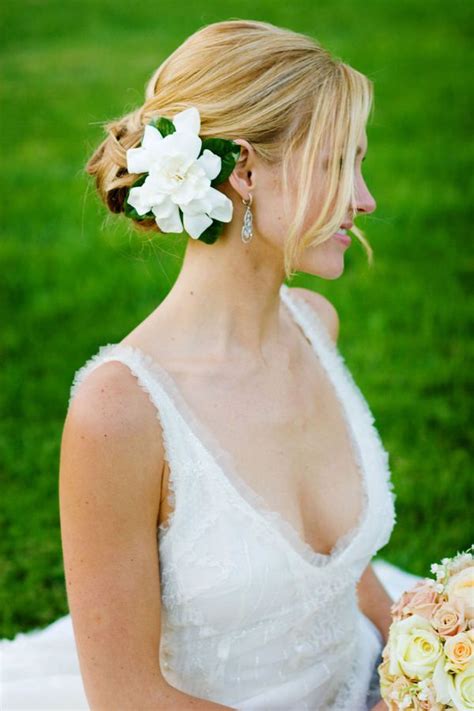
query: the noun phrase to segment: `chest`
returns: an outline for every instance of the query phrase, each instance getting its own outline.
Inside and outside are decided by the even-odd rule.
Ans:
[[[356,525],[363,507],[362,474],[358,465],[357,450],[344,405],[321,363],[314,362],[314,354],[310,363],[303,360],[294,368],[255,373],[241,378],[220,373],[218,378],[186,377],[181,379],[180,390],[217,448],[222,448],[232,460],[233,469],[244,482],[263,499],[268,510],[278,512],[315,551],[328,555],[339,540]],[[163,474],[159,524],[166,524],[172,513],[169,492],[169,467],[166,462]]]

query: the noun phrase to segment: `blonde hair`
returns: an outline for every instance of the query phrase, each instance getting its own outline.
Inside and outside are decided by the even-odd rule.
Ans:
[[[120,118],[104,123],[107,135],[86,164],[86,171],[95,177],[99,195],[112,212],[123,213],[125,196],[138,176],[127,173],[126,150],[140,144],[144,126],[156,115],[171,117],[190,106],[197,106],[201,116],[200,137],[244,138],[252,145],[258,157],[267,165],[280,165],[286,211],[293,206],[288,206],[289,168],[295,150],[301,148],[301,161],[298,167],[296,210],[284,246],[284,265],[286,276],[290,277],[300,254],[309,246],[320,244],[336,232],[347,217],[348,207],[355,212],[354,166],[358,142],[363,134],[373,103],[373,84],[367,77],[332,55],[311,37],[267,22],[233,19],[207,25],[192,34],[156,69],[147,84],[144,105]],[[324,146],[330,148],[324,188],[324,200],[316,220],[304,233],[300,235],[314,190],[314,171]],[[353,227],[351,231],[361,242],[371,264],[372,250],[360,229]],[[134,222],[138,228],[160,231],[155,222]]]

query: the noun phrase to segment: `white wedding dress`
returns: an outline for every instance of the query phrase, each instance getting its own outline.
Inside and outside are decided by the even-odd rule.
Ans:
[[[162,426],[166,456],[170,469],[171,502],[174,509],[169,525],[157,528],[162,592],[162,623],[159,662],[167,682],[181,691],[237,709],[279,711],[366,711],[379,697],[368,692],[376,686],[382,641],[376,626],[359,610],[356,586],[362,573],[379,549],[388,542],[395,522],[394,496],[386,452],[376,429],[371,411],[317,313],[283,284],[279,295],[312,346],[334,388],[342,407],[361,474],[365,502],[357,525],[337,542],[329,556],[316,552],[281,515],[268,509],[262,497],[234,470],[230,456],[197,419],[168,372],[139,349],[123,344],[106,344],[75,373],[70,399],[91,370],[112,359],[126,363],[154,404]],[[66,615],[44,629],[20,633],[12,640],[1,640],[2,669],[1,686],[3,711],[75,710],[89,708],[82,684],[70,615]],[[381,560],[374,560],[375,571],[393,599],[419,579]]]

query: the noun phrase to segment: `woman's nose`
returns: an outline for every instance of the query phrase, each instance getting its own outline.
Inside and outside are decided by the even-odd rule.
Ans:
[[[357,194],[356,201],[356,213],[363,213],[370,214],[376,210],[377,204],[375,200],[369,190],[365,184],[359,190]]]

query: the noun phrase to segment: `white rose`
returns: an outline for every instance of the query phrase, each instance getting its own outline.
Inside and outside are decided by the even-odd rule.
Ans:
[[[446,591],[449,602],[453,602],[455,598],[460,598],[464,602],[465,612],[465,619],[469,620],[474,618],[474,566],[470,565],[451,577],[448,581],[446,587]]]
[[[183,229],[179,208],[183,212],[184,229],[192,238],[196,239],[212,224],[213,218],[226,223],[232,219],[233,203],[226,195],[211,186],[211,181],[221,172],[222,158],[206,148],[198,159],[202,143],[200,136],[200,112],[193,106],[176,115],[172,121],[177,131],[163,137],[158,129],[151,125],[145,126],[141,147],[127,149],[127,168],[130,173],[148,173],[143,185],[130,188],[127,202],[142,216],[151,211],[155,216],[156,223],[163,232],[181,233]]]
[[[433,682],[436,693],[436,700],[441,703],[448,705],[450,704],[459,711],[472,711],[474,708],[474,661],[463,671],[454,675],[448,674],[445,668],[445,662],[444,658],[440,658],[436,665],[433,677]]]
[[[435,666],[443,651],[442,643],[427,619],[417,614],[415,614],[391,624],[389,636],[389,673],[394,676],[404,674],[411,679],[420,680],[432,675]]]
[[[454,702],[454,706],[461,711],[472,711],[474,708],[474,664],[470,664],[466,670],[457,674],[454,679],[454,689],[452,693],[452,701]]]

